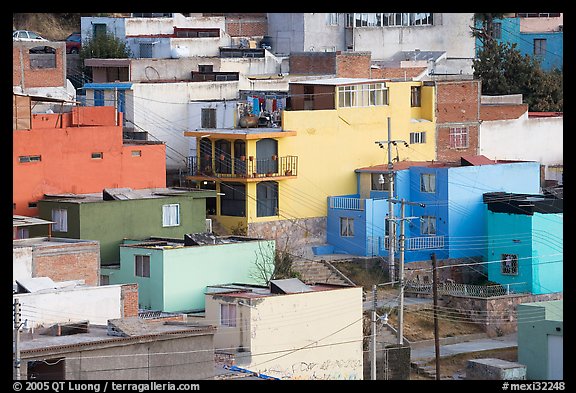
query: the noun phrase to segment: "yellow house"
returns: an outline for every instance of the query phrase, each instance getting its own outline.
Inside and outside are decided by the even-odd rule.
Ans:
[[[215,352],[233,358],[236,366],[261,374],[281,379],[316,379],[321,380],[346,379],[363,380],[363,324],[362,287],[331,285],[323,284],[307,285],[295,278],[270,281],[269,287],[232,284],[208,287],[206,292],[205,309],[205,320],[218,328],[214,336]]]
[[[411,160],[422,161],[435,159],[435,98],[433,82],[380,79],[346,78],[323,78],[289,83],[289,101],[282,113],[281,128],[262,128],[246,117],[238,119],[239,127],[232,130],[210,129],[184,133],[197,139],[198,155],[192,158],[188,179],[199,183],[212,182],[219,194],[212,216],[229,230],[243,229],[246,235],[284,240],[288,245],[300,242],[321,244],[325,242],[327,198],[334,195],[355,194],[357,189],[355,168],[388,163],[387,143],[382,150],[376,142],[387,140],[389,122],[391,126],[391,140],[407,142],[393,145],[392,157],[400,161]]]

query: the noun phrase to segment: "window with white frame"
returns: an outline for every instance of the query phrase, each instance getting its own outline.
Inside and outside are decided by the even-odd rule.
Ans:
[[[52,216],[52,220],[54,223],[52,227],[52,230],[56,232],[67,232],[67,210],[65,209],[52,209],[51,216]]]
[[[501,261],[501,273],[504,275],[518,275],[518,255],[514,254],[502,254]]]
[[[392,27],[397,26],[428,26],[433,25],[433,13],[356,13],[352,14],[347,14],[346,27],[377,27],[388,26]]]
[[[237,327],[236,320],[236,304],[224,303],[220,303],[220,325],[224,326],[233,327]]]
[[[327,18],[326,23],[328,25],[338,25],[338,13],[327,13],[326,18]]]
[[[468,127],[451,127],[449,133],[450,144],[450,148],[468,148],[468,137],[469,131]]]
[[[426,132],[411,132],[410,135],[410,144],[421,144],[426,143]]]
[[[340,231],[341,237],[353,237],[354,235],[354,218],[345,217],[341,217],[340,220]]]
[[[338,86],[339,107],[355,107],[378,106],[383,106],[388,105],[388,90],[385,83],[375,83],[371,84],[365,84],[350,86]]]
[[[150,256],[148,255],[135,255],[135,276],[138,277],[144,277],[149,278],[150,276]]]
[[[411,107],[420,107],[421,105],[421,87],[419,86],[412,86],[411,89]]]
[[[162,217],[163,227],[179,226],[180,224],[179,204],[168,204],[162,206]]]
[[[423,192],[430,193],[434,193],[436,190],[435,184],[436,176],[434,173],[422,173],[420,177],[420,191]]]
[[[421,219],[421,224],[420,228],[422,236],[423,235],[436,235],[436,217],[434,216],[422,216]]]

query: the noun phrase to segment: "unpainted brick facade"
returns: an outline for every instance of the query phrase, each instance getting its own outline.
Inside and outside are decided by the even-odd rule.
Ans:
[[[86,285],[96,286],[99,285],[100,268],[100,248],[98,242],[86,242],[77,243],[64,243],[56,245],[46,245],[39,247],[34,247],[32,258],[33,258],[33,277],[49,277],[56,282],[72,280],[84,280]]]
[[[267,33],[267,17],[239,17],[226,17],[226,32],[233,37],[248,37],[265,36]]]
[[[480,106],[480,118],[482,121],[501,120],[507,120],[518,119],[528,111],[528,104],[504,104],[490,105],[486,104]]]
[[[24,43],[13,43],[13,86],[20,86],[24,89],[28,88],[51,87],[66,87],[66,74],[65,43],[52,42],[46,43],[57,51],[55,54],[30,54],[29,49],[38,45],[38,43]],[[55,61],[44,61],[43,57],[47,60],[52,60],[52,55]],[[34,67],[33,64],[37,64],[41,67]]]
[[[138,302],[138,284],[134,283],[132,284],[123,284],[122,286],[121,299],[122,303],[123,313],[122,317],[125,318],[138,316],[138,311],[139,307]]]
[[[436,81],[436,113],[437,119],[436,136],[437,160],[442,161],[459,161],[461,156],[470,155],[477,155],[479,150],[480,103],[481,86],[479,80],[464,80],[460,81]],[[456,147],[451,146],[451,129],[456,128],[464,128],[468,130],[467,145]]]

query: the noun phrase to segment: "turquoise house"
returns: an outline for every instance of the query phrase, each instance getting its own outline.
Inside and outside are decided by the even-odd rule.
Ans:
[[[183,239],[151,238],[142,241],[126,240],[120,247],[120,266],[103,268],[101,274],[108,277],[108,284],[138,283],[139,308],[167,312],[195,312],[204,310],[205,298],[205,291],[208,286],[226,282],[232,283],[239,282],[248,284],[267,285],[267,279],[271,277],[274,267],[275,241],[234,236],[220,237],[210,234],[205,233],[185,235]]]
[[[403,161],[395,163],[391,171],[385,165],[356,169],[358,194],[328,197],[327,230],[328,247],[314,249],[318,253],[338,253],[365,256],[377,256],[388,257],[388,239],[389,187],[387,179],[392,171],[394,177],[393,198],[397,201],[404,200],[412,204],[405,206],[405,229],[405,262],[427,261],[434,252],[438,259],[483,258],[486,253],[486,208],[481,197],[487,192],[507,192],[538,193],[540,189],[540,164],[536,162],[493,161],[483,156],[467,156],[456,162],[415,162]],[[400,203],[393,203],[394,219],[401,217]],[[399,259],[399,246],[395,245],[395,257]],[[400,233],[399,220],[396,225],[397,240]]]
[[[488,244],[487,264],[489,280],[508,286],[513,292],[528,292],[536,295],[563,292],[563,200],[551,194],[538,194],[534,195],[496,192],[484,194],[484,201],[488,211],[486,223]]]
[[[564,347],[563,338],[563,300],[548,301],[518,304],[517,309],[518,326],[517,330],[518,350],[518,362],[526,366],[526,380],[563,380],[563,351]]]

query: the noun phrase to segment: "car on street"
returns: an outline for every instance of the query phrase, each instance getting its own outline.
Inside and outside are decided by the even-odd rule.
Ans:
[[[71,34],[65,39],[66,45],[66,53],[69,54],[77,54],[80,52],[81,46],[81,33],[77,32],[75,32]]]
[[[28,42],[41,41],[49,41],[35,32],[27,30],[13,30],[13,41],[24,41]]]

